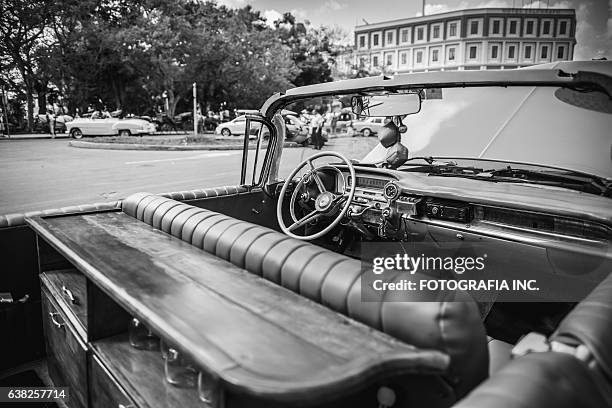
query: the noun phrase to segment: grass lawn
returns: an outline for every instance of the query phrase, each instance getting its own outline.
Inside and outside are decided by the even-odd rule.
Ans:
[[[154,145],[174,145],[178,146],[193,145],[230,145],[243,146],[243,137],[237,136],[223,137],[210,134],[184,135],[157,135],[135,136],[112,136],[90,137],[85,137],[81,140],[90,142],[101,143],[135,144]],[[251,140],[250,143],[255,145],[255,140]]]

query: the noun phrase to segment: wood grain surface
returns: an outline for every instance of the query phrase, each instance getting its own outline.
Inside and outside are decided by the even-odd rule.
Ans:
[[[417,349],[336,313],[301,296],[265,280],[122,213],[107,212],[95,214],[28,219],[29,224],[98,286],[131,314],[139,317],[161,336],[176,344],[198,364],[217,374],[226,389],[285,402],[335,398],[340,394],[351,392],[381,377],[410,374],[441,374],[448,365],[448,357],[441,352]]]

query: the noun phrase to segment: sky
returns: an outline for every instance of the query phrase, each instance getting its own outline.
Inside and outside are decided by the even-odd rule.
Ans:
[[[249,5],[258,10],[271,22],[287,11],[292,12],[300,21],[308,20],[314,25],[338,26],[347,32],[347,41],[353,42],[352,32],[355,25],[363,25],[365,21],[373,23],[421,15],[422,0],[217,0],[217,4],[223,4],[229,7],[242,7]],[[575,8],[577,15],[577,43],[573,59],[589,59],[604,56],[612,60],[612,0],[426,0],[425,11],[426,15],[468,8],[494,7]]]

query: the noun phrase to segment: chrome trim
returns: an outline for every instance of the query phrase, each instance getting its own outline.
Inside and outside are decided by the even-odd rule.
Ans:
[[[459,232],[468,233],[537,246],[541,247],[572,251],[590,255],[602,256],[609,259],[612,259],[609,242],[606,251],[603,247],[607,243],[599,241],[589,241],[571,244],[567,238],[571,240],[578,240],[574,237],[567,237],[563,236],[564,240],[556,239],[543,239],[543,237],[537,237],[537,231],[528,231],[529,233],[518,234],[501,228],[493,228],[489,225],[484,226],[476,224],[464,224],[448,221],[413,217],[402,214],[402,218],[409,221],[445,228]],[[600,246],[596,248],[593,244]],[[585,245],[587,243],[592,245]]]

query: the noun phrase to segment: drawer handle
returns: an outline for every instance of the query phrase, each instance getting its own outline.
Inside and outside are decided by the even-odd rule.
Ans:
[[[74,304],[78,304],[78,300],[77,299],[69,289],[64,285],[63,287],[62,285],[62,290],[63,292],[73,305]]]
[[[59,315],[59,313],[56,313],[50,312],[49,315],[51,318],[52,323],[58,328],[62,328],[65,324],[66,323],[61,323],[57,321],[55,317]]]

